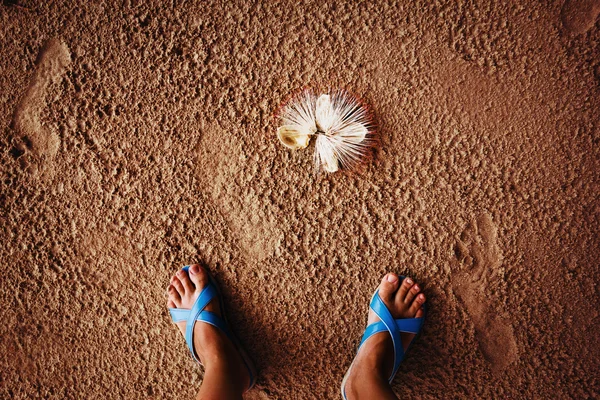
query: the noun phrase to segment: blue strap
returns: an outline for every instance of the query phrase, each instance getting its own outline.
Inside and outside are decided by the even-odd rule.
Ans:
[[[391,375],[387,380],[391,383],[395,375],[404,356],[404,351],[401,340],[400,333],[395,320],[379,295],[379,291],[377,290],[370,303],[370,307],[381,320],[381,323],[383,323],[391,336],[394,349],[394,364]]]
[[[397,326],[400,332],[405,333],[418,334],[423,324],[424,318],[407,318],[405,319],[395,319],[396,326]],[[368,338],[374,334],[381,332],[387,331],[387,327],[383,322],[379,321],[371,324],[367,327],[364,333],[361,341],[361,345]]]
[[[193,346],[193,331],[196,320],[198,319],[201,313],[208,303],[215,297],[217,293],[215,287],[209,283],[202,291],[189,312],[186,324],[186,329],[185,338],[191,353],[197,361],[197,358]]]
[[[169,311],[173,322],[176,323],[184,321],[186,321],[190,310],[186,309],[183,309],[169,308]]]
[[[400,332],[411,333],[417,335],[421,330],[422,326],[424,322],[424,318],[423,317],[419,318],[415,318],[397,319],[395,321],[398,328]],[[425,309],[425,305],[423,305],[422,308]]]
[[[198,321],[204,322],[214,326],[219,329],[223,331],[229,339],[233,341],[230,331],[225,321],[216,314],[208,311],[203,311],[197,320]]]
[[[367,326],[364,333],[359,346],[359,351],[366,340],[375,334],[382,332],[389,332],[392,338],[392,342],[394,347],[394,366],[391,374],[388,379],[390,383],[393,379],[405,354],[400,335],[401,332],[405,333],[418,334],[420,331],[424,322],[424,317],[418,318],[408,318],[394,319],[390,312],[383,302],[377,289],[370,303],[370,308],[374,311],[381,320]],[[423,305],[424,312],[426,310],[425,305]]]
[[[225,321],[216,314],[209,311],[204,310],[200,314],[196,320],[207,323],[214,326],[223,331],[229,336],[229,329]],[[183,321],[187,321],[190,310],[188,309],[180,309],[170,308],[169,310],[174,323],[182,322]]]

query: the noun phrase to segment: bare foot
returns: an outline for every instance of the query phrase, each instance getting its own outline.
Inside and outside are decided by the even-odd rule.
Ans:
[[[193,339],[196,355],[204,366],[207,371],[213,367],[226,371],[231,381],[239,384],[240,393],[244,392],[249,386],[250,378],[248,371],[238,350],[224,332],[210,324],[198,321],[194,326]],[[209,282],[208,272],[201,265],[192,265],[189,269],[189,274],[180,269],[172,278],[168,290],[168,300],[167,304],[168,308],[191,309],[199,295]],[[218,298],[216,297],[203,309],[219,315],[223,320]],[[185,338],[186,326],[186,321],[176,323]]]
[[[388,331],[375,334],[364,343],[356,356],[349,375],[346,381],[344,390],[349,399],[372,398],[374,392],[371,383],[387,385],[387,381],[392,371],[394,363],[394,353],[392,340]],[[395,319],[404,318],[422,317],[424,313],[422,307],[426,299],[424,294],[420,292],[421,288],[410,278],[405,278],[400,285],[399,277],[395,274],[389,272],[383,279],[379,287],[379,295]],[[406,351],[415,334],[401,333],[401,339],[405,351]],[[368,325],[380,320],[373,310],[369,310]]]

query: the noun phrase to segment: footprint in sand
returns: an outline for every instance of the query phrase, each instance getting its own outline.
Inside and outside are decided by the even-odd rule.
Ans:
[[[197,175],[205,190],[211,193],[212,198],[227,222],[246,258],[259,261],[269,257],[275,254],[283,236],[282,231],[278,228],[275,215],[267,198],[254,191],[256,187],[260,188],[260,181],[256,183],[260,178],[252,160],[248,160],[238,139],[233,135],[229,135],[221,128],[214,126],[203,130],[203,136],[196,150],[197,156]]]
[[[17,143],[11,153],[17,157],[23,156],[21,161],[33,175],[47,173],[51,167],[53,158],[57,155],[60,145],[60,139],[57,133],[45,127],[41,119],[42,114],[47,105],[47,100],[50,88],[60,82],[64,74],[66,67],[71,63],[71,57],[67,45],[55,39],[51,39],[42,47],[36,62],[36,70],[27,91],[17,106],[13,116],[12,125],[17,135]]]
[[[468,224],[456,246],[455,251],[460,271],[453,273],[452,287],[459,301],[466,310],[473,322],[478,342],[485,359],[489,362],[493,373],[500,374],[513,362],[517,359],[518,353],[512,325],[508,319],[502,316],[499,303],[490,292],[490,288],[498,283],[497,271],[502,262],[502,255],[497,243],[497,232],[490,215],[481,213],[475,220]]]
[[[574,35],[585,33],[593,27],[600,12],[600,0],[566,0],[561,11],[561,19],[565,30]]]

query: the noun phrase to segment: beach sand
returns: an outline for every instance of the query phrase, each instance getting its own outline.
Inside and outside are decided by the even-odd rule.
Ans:
[[[355,2],[147,1],[91,2],[18,0],[0,4],[0,258],[0,398],[106,399],[193,398],[203,376],[166,311],[166,288],[173,273],[186,263],[205,262],[222,288],[233,328],[261,372],[249,399],[335,399],[366,324],[368,300],[386,271],[409,275],[423,285],[430,309],[422,335],[405,358],[393,387],[406,398],[591,398],[599,396],[600,162],[600,1],[566,0],[542,2],[456,1]],[[305,87],[344,87],[363,99],[374,113],[381,145],[362,173],[315,174],[312,162],[313,146],[293,153],[276,140],[277,110],[288,97]]]

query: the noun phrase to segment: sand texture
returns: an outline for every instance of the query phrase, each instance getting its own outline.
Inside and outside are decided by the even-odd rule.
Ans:
[[[409,275],[422,283],[431,308],[422,335],[402,364],[393,388],[405,398],[587,399],[600,397],[600,293],[600,0],[513,1],[219,1],[4,1],[0,6],[0,322],[0,399],[192,399],[202,380],[203,370],[195,365],[166,311],[166,289],[170,276],[185,263],[205,262],[221,285],[232,324],[261,373],[249,399],[338,399],[341,379],[353,357],[366,322],[368,300],[385,271]],[[380,146],[372,162],[359,174],[314,174],[312,147],[294,153],[277,142],[275,112],[288,97],[303,87],[346,87],[371,106],[378,126]]]

